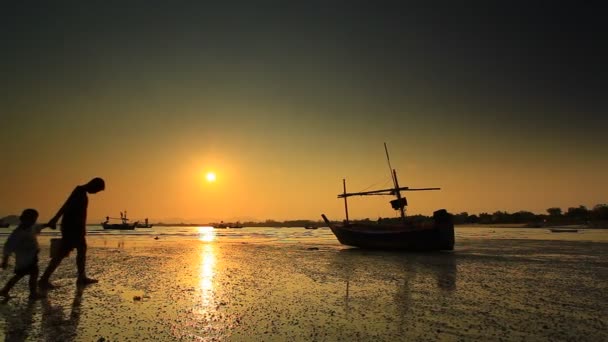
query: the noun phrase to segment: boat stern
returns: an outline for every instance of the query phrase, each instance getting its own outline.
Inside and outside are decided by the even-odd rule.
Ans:
[[[434,212],[433,216],[435,223],[436,228],[438,232],[438,242],[440,249],[445,250],[454,250],[455,238],[454,227],[452,217],[445,209],[441,209]]]

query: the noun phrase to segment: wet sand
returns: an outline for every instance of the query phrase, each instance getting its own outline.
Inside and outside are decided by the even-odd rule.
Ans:
[[[337,242],[272,243],[251,241],[208,241],[175,237],[154,237],[89,236],[89,274],[101,282],[79,290],[75,285],[75,254],[66,259],[52,279],[60,288],[50,292],[45,300],[27,302],[27,281],[22,280],[13,290],[11,299],[0,305],[0,337],[6,340],[57,341],[175,341],[388,341],[405,340],[418,341],[501,340],[608,341],[608,243],[589,241],[561,241],[532,239],[480,238],[464,235],[457,238],[457,251],[450,253],[411,254],[365,251],[341,247]],[[41,269],[48,263],[48,237],[41,237]],[[0,273],[0,282],[4,283],[13,272],[9,270]]]

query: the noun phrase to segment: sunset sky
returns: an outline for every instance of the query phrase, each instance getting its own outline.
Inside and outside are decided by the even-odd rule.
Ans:
[[[467,8],[458,2],[426,7],[379,3],[310,1],[294,4],[255,5],[248,1],[220,4],[140,1],[136,2],[80,2],[70,6],[19,4],[4,5],[0,17],[0,119],[2,130],[0,137],[0,216],[16,214],[26,207],[37,208],[44,220],[56,213],[73,187],[99,175],[107,181],[106,191],[90,196],[89,215],[91,223],[127,210],[132,218],[172,221],[319,219],[322,212],[332,219],[343,219],[343,201],[336,198],[345,177],[350,192],[391,186],[383,144],[387,143],[402,186],[441,187],[442,191],[408,193],[409,213],[431,214],[437,208],[470,213],[528,210],[542,214],[546,208],[608,203],[607,113],[608,99],[605,12],[590,7],[512,6],[510,2]],[[355,198],[348,203],[352,218],[395,216],[386,197]],[[217,181],[208,183],[205,174],[214,171]]]

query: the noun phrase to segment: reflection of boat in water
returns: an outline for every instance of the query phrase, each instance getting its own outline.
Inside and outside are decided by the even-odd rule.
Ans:
[[[425,311],[430,306],[445,307],[449,302],[448,298],[457,288],[458,265],[457,260],[458,255],[450,252],[416,253],[401,253],[397,251],[374,250],[374,251],[355,248],[347,248],[328,253],[332,256],[326,266],[327,272],[344,284],[344,311],[349,312],[361,312],[366,305],[379,301],[384,309],[383,312],[395,318],[401,317],[400,327],[411,326],[411,316],[413,312],[418,312],[413,316],[418,317],[420,310]],[[392,295],[392,300],[379,299],[378,294]],[[349,298],[353,289],[355,294],[354,298]],[[403,340],[418,340],[414,339],[403,338]],[[420,296],[425,296],[424,300],[420,300]],[[421,292],[421,284],[425,290]],[[427,300],[433,303],[429,304]],[[406,331],[401,334],[405,335]]]
[[[121,219],[116,218],[112,218],[108,216],[106,217],[106,221],[102,223],[103,228],[107,230],[134,230],[136,227],[138,223],[137,221],[133,223],[128,223],[129,219],[127,218],[126,211],[124,213],[120,212],[121,217],[119,218]],[[110,220],[119,220],[122,222],[120,223],[110,223]]]
[[[454,236],[454,228],[451,216],[445,209],[436,210],[431,221],[415,221],[407,219],[405,215],[406,198],[401,196],[401,191],[414,191],[437,190],[441,188],[419,188],[399,187],[396,171],[391,167],[387,149],[385,144],[386,152],[394,188],[353,193],[347,193],[345,180],[343,180],[344,193],[338,195],[338,198],[344,198],[346,215],[346,219],[343,224],[331,223],[323,213],[322,217],[340,242],[345,245],[373,249],[397,249],[413,251],[448,250],[453,250],[455,241]],[[390,201],[392,208],[400,211],[401,219],[398,224],[350,223],[348,217],[347,197],[354,196],[368,196],[370,195],[387,195],[396,196],[395,200]]]
[[[147,217],[144,222],[145,223],[136,223],[136,228],[151,228],[154,226],[151,224],[149,224]]]
[[[552,231],[550,232],[557,233],[563,233],[574,232],[578,232],[578,229],[564,228],[553,228],[548,230]]]
[[[457,254],[449,252],[431,253],[399,253],[399,251],[385,251],[381,250],[373,251],[354,248],[347,248],[340,250],[333,254],[334,258],[329,265],[339,276],[348,279],[359,272],[370,273],[378,277],[385,277],[394,280],[397,278],[401,278],[407,281],[412,281],[418,274],[424,277],[431,276],[434,280],[437,288],[441,290],[452,291],[456,289],[457,265]],[[373,268],[367,268],[361,265],[367,265],[371,264],[383,264],[383,271],[375,272]]]
[[[324,301],[330,303],[338,318],[330,329],[336,333],[325,339],[330,340],[376,341],[381,340],[412,341],[449,339],[453,336],[442,336],[436,335],[429,337],[429,332],[441,326],[428,327],[429,321],[440,323],[452,322],[453,317],[462,314],[459,306],[458,287],[458,253],[446,252],[420,253],[404,253],[397,251],[371,250],[338,247],[326,249],[322,257],[324,262],[301,260],[301,271],[311,278],[324,284],[331,284],[331,291],[326,291]],[[371,322],[383,322],[375,327]]]

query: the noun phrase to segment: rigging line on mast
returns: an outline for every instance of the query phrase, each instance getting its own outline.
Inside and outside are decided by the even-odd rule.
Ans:
[[[397,187],[397,183],[394,174],[392,166],[391,166],[389,154],[386,142],[384,142],[384,144],[387,160],[389,168],[389,171],[391,175],[391,178],[393,182],[393,185],[396,189]]]
[[[385,179],[383,178],[375,182],[371,185],[357,192],[364,192],[372,188],[377,186],[380,187],[384,187],[388,186],[388,181]],[[382,183],[380,186],[379,184],[382,182]]]

